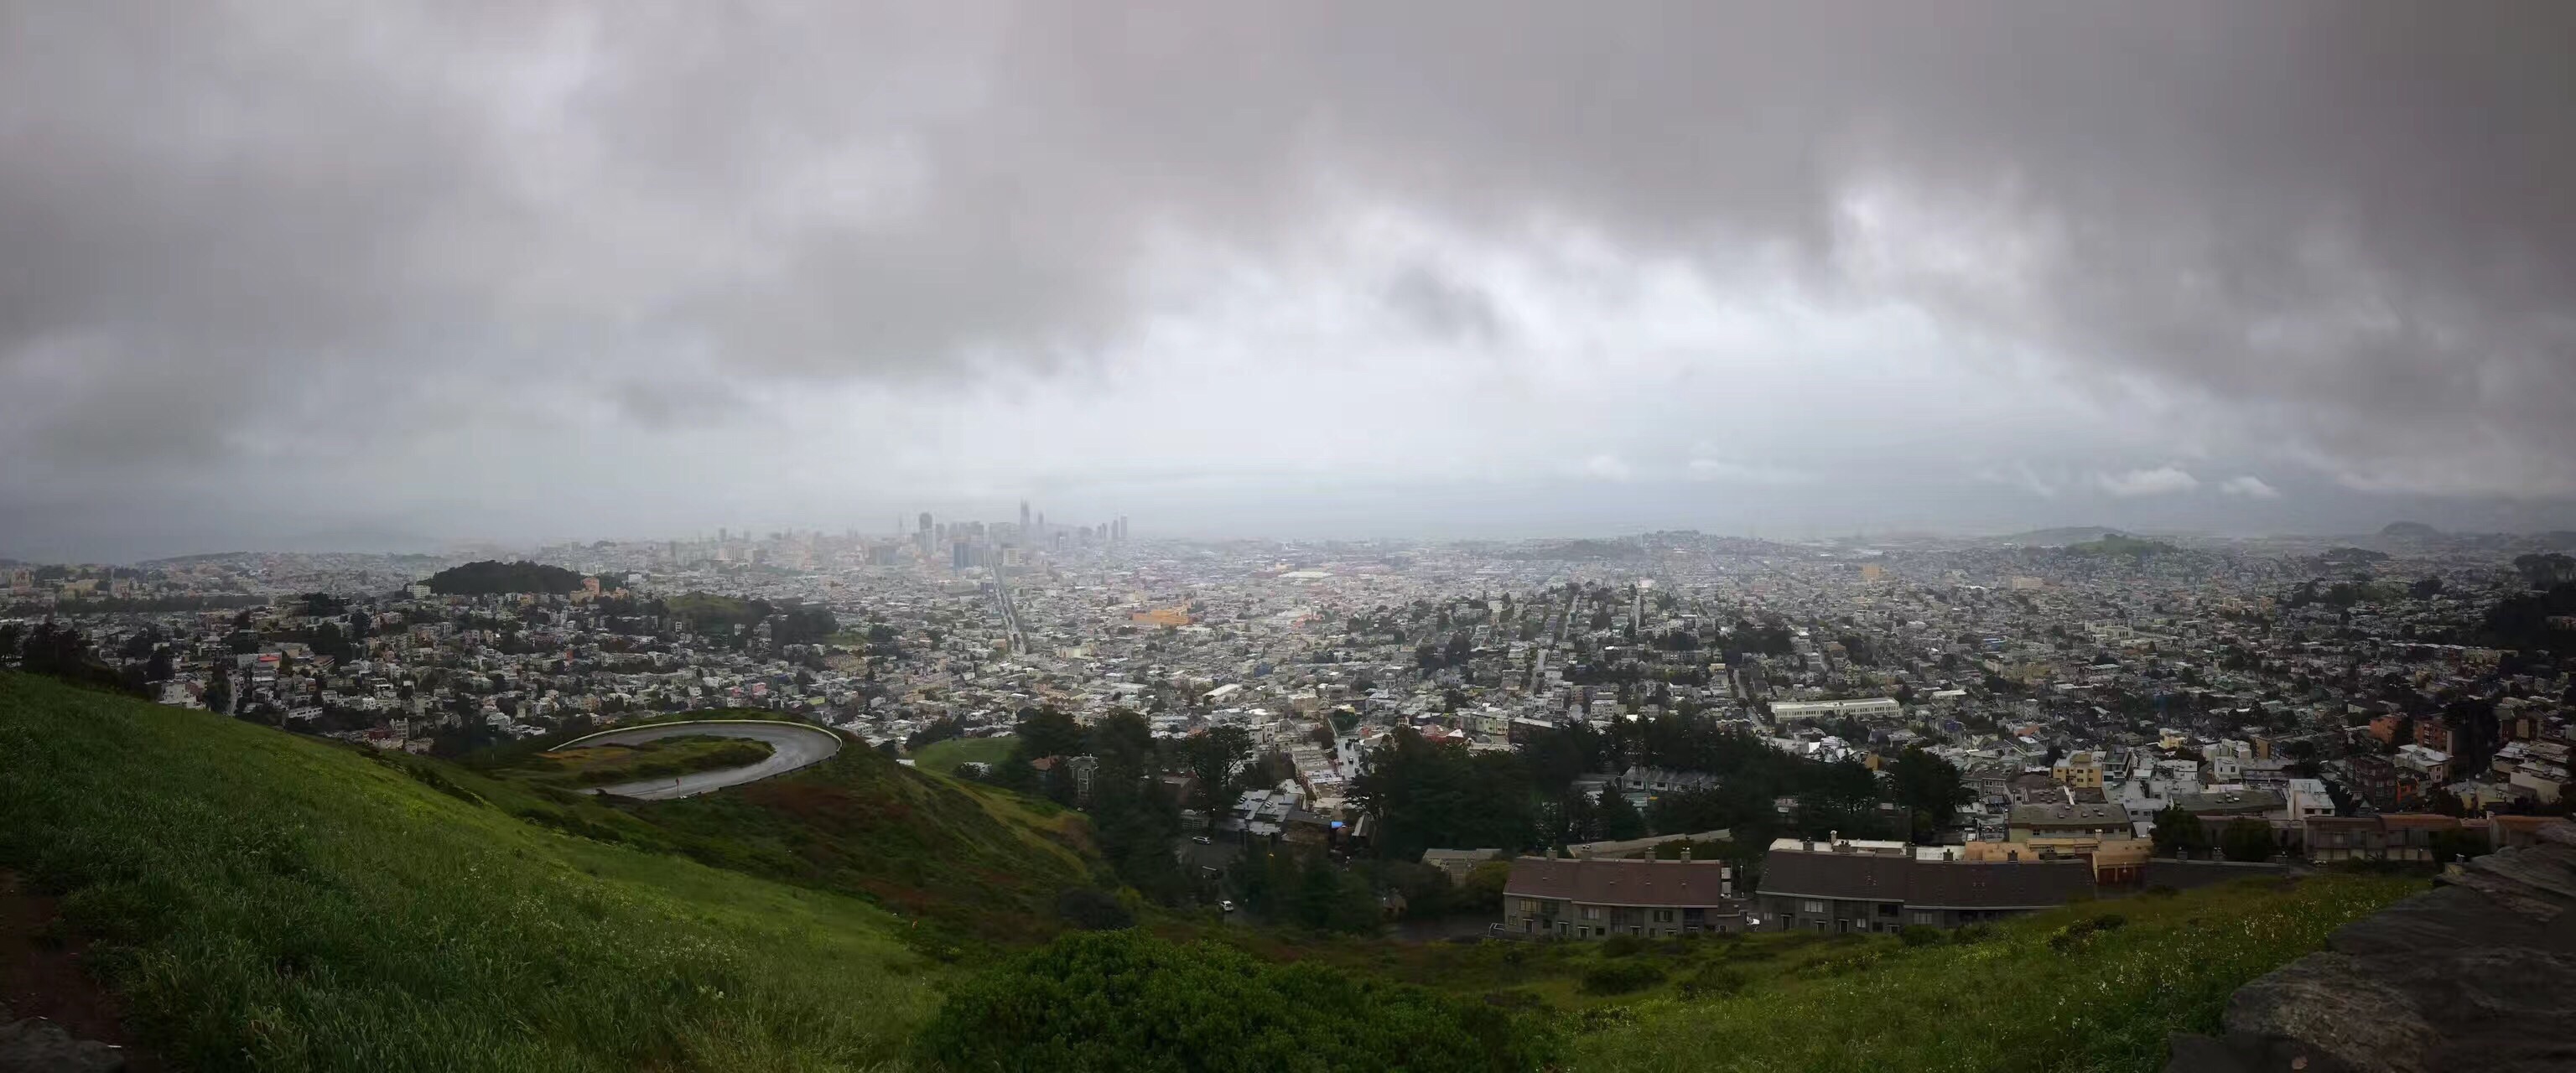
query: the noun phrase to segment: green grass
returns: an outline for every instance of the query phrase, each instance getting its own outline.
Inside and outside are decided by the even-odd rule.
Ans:
[[[1060,927],[1052,906],[1064,888],[1096,884],[1109,874],[1093,850],[1087,820],[1048,802],[909,768],[875,750],[852,745],[814,767],[703,796],[669,801],[608,801],[571,792],[542,770],[544,755],[519,742],[465,757],[462,769],[441,765],[442,776],[508,812],[539,824],[597,839],[684,855],[710,865],[862,897],[907,917],[907,932],[917,946],[945,958],[977,958],[994,953],[989,945],[1043,942]],[[672,718],[747,717],[771,713],[700,712]]]
[[[757,878],[523,822],[511,813],[551,807],[542,795],[434,762],[385,756],[198,713],[80,690],[29,676],[0,673],[0,864],[35,890],[61,895],[61,928],[93,944],[84,960],[130,1002],[137,1031],[178,1067],[205,1070],[815,1070],[868,1068],[894,1059],[950,972],[906,943],[907,923],[857,898]]]
[[[1547,1016],[1571,1035],[1564,1067],[1570,1073],[1669,1071],[2158,1071],[2164,1067],[2167,1032],[2215,1030],[2228,996],[2241,984],[2321,946],[2331,930],[2423,887],[2423,876],[2328,874],[2292,883],[2264,878],[2170,896],[2143,896],[2086,903],[1993,927],[1973,942],[1945,932],[1936,944],[1908,948],[1896,937],[1777,933],[1634,942],[1401,944],[1354,937],[1288,937],[1240,928],[1161,929],[1177,938],[1211,938],[1270,959],[1308,961]],[[2081,923],[2112,913],[2124,918],[2121,927],[2092,931]]]
[[[522,770],[533,781],[573,787],[594,787],[755,764],[773,755],[773,746],[760,741],[703,734],[650,740],[629,745],[591,745],[536,754]]]
[[[2139,897],[2078,905],[2002,925],[1983,941],[1906,947],[1893,937],[1762,936],[1733,943],[1706,942],[1671,966],[1671,982],[1644,998],[1602,1003],[1576,1019],[1568,1071],[2034,1071],[2157,1071],[2165,1067],[2168,1032],[2216,1030],[2230,993],[2253,978],[2320,947],[2334,929],[2424,887],[2422,877],[2326,875],[2295,882],[2251,880],[2170,897]],[[1680,998],[1682,983],[1694,979],[1742,987],[1729,997]],[[2125,924],[2096,930],[2085,922],[2117,914]]]
[[[616,804],[625,816],[649,826],[649,837],[705,862],[808,885],[858,893],[907,915],[925,918],[955,936],[955,954],[973,954],[985,942],[1035,942],[1051,936],[1059,926],[1051,912],[1055,897],[1067,887],[1091,885],[1107,874],[1092,849],[1087,823],[1078,815],[1012,793],[919,772],[868,748],[850,747],[812,768],[698,798]]]
[[[1015,736],[1004,735],[998,737],[946,739],[926,746],[914,757],[918,769],[942,775],[951,775],[961,763],[996,764],[1008,758],[1016,742]]]
[[[130,1001],[139,1034],[181,1068],[213,1070],[833,1070],[897,1064],[964,962],[1051,931],[1052,896],[1103,875],[1080,817],[1045,803],[903,767],[873,750],[851,748],[808,770],[682,802],[606,802],[517,775],[359,749],[22,676],[0,673],[0,868],[61,899],[62,928],[90,945],[83,960]],[[1225,942],[1275,960],[1305,960],[1531,1014],[1566,1033],[1566,1071],[2151,1071],[2162,1067],[2167,1032],[2211,1030],[2236,986],[2321,945],[2331,930],[2423,886],[2421,877],[2333,874],[2078,905],[1997,927],[1979,941],[1907,946],[1891,936],[1766,935],[1633,943],[1399,944],[1346,938],[1303,939],[1166,918],[1148,924]]]

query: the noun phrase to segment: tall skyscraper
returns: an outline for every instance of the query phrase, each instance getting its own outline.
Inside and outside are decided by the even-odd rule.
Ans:
[[[1031,510],[1029,504],[1026,500],[1021,500],[1019,506],[1019,527],[1024,533],[1031,528]]]

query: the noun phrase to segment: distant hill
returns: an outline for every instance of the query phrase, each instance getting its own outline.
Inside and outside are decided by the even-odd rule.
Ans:
[[[2533,539],[2543,547],[2552,550],[2576,550],[2576,530],[2552,530],[2534,534]]]
[[[1637,558],[1643,554],[1642,548],[1633,543],[1585,539],[1579,539],[1557,543],[1528,545],[1500,554],[1500,558],[1523,560],[1611,560]]]
[[[2066,551],[2078,555],[2092,557],[2124,557],[2143,559],[2180,550],[2172,544],[2139,538],[2116,532],[2109,532],[2098,540],[2067,546]]]
[[[1994,538],[1995,543],[2037,547],[2067,546],[2099,540],[2118,531],[2098,526],[2075,526],[2046,528]]]
[[[2358,565],[2386,561],[2392,557],[2388,553],[2355,547],[2337,547],[2318,556],[2323,562],[2335,565]]]
[[[2441,532],[2432,526],[2424,523],[2407,521],[2390,523],[2379,534],[2384,537],[2414,539],[2429,539],[2441,536]]]
[[[525,561],[505,563],[497,560],[484,560],[469,563],[433,574],[427,581],[432,591],[442,595],[497,595],[522,593],[555,594],[569,593],[582,588],[583,575],[566,569]]]

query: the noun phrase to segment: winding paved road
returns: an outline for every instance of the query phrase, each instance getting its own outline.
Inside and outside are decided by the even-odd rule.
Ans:
[[[659,724],[607,731],[577,739],[562,748],[576,748],[597,745],[627,745],[676,736],[709,736],[750,739],[770,744],[773,755],[755,764],[594,788],[585,792],[649,800],[682,798],[790,772],[824,761],[839,752],[843,740],[837,733],[804,724],[765,722],[696,721]]]

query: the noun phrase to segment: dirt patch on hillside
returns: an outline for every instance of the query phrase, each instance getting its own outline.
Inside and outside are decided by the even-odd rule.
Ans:
[[[129,1073],[156,1073],[166,1068],[155,1055],[134,1046],[126,1027],[126,1005],[86,973],[82,960],[87,944],[57,929],[57,899],[25,891],[14,872],[0,871],[0,1009],[6,1009],[8,1018],[45,1018],[61,1026],[73,1036],[121,1046]]]

